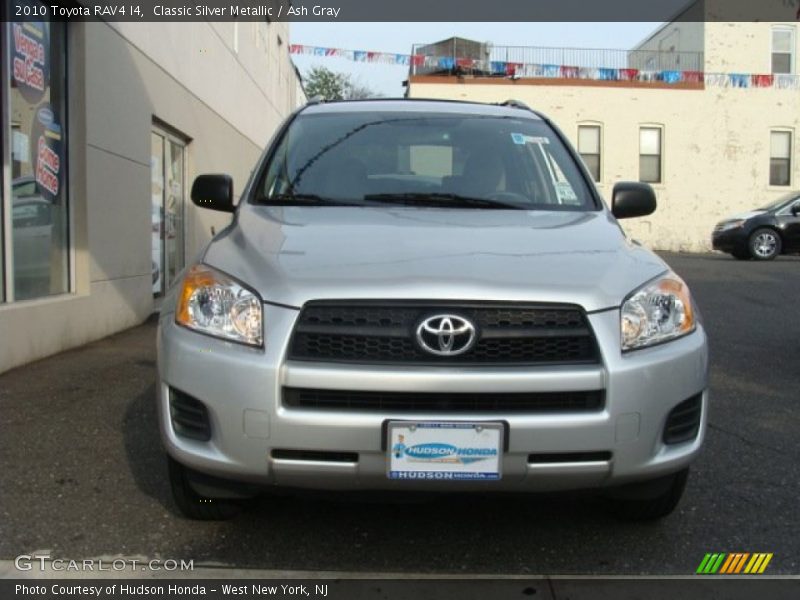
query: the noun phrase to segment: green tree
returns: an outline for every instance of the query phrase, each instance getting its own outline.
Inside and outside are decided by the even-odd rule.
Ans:
[[[350,99],[365,99],[378,97],[379,95],[367,86],[353,80],[349,78],[348,83],[349,84],[347,98]]]
[[[349,74],[335,72],[325,67],[315,66],[310,69],[304,78],[304,88],[309,99],[319,96],[327,100],[362,99],[378,96],[370,88],[354,81]]]

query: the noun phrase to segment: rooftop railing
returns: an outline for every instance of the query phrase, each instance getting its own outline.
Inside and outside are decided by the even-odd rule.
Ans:
[[[457,39],[451,43],[425,44],[414,44],[411,55],[421,57],[411,61],[411,74],[420,75],[452,71],[471,74],[497,74],[496,66],[501,63],[522,65],[561,66],[595,69],[636,69],[646,71],[704,71],[703,52],[639,50],[572,48],[566,47],[500,46],[488,44],[466,44]]]

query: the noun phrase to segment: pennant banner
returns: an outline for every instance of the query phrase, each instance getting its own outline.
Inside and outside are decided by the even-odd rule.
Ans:
[[[292,44],[288,47],[290,54],[305,55],[320,57],[337,57],[357,62],[416,67],[452,72],[465,72],[477,75],[503,76],[521,78],[584,79],[602,81],[647,82],[704,84],[708,87],[745,88],[771,88],[800,90],[800,76],[784,74],[775,75],[735,73],[705,73],[698,71],[660,70],[644,70],[628,68],[602,68],[547,64],[530,64],[501,61],[485,61],[462,57],[388,53],[363,50],[352,50]]]

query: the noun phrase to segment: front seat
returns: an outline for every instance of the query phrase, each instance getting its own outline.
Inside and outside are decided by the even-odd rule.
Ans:
[[[362,201],[368,190],[367,168],[360,160],[350,157],[332,157],[319,166],[322,172],[317,184],[319,188],[314,191],[321,196],[339,200],[351,200]]]
[[[505,177],[505,167],[497,152],[474,152],[466,161],[462,175],[449,177],[443,180],[443,192],[472,197],[485,198],[501,190],[501,185]]]

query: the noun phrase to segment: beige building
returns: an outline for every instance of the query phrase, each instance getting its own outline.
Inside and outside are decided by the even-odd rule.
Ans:
[[[142,322],[152,313],[163,293],[183,267],[230,218],[195,209],[188,198],[192,177],[203,172],[228,172],[234,177],[236,190],[241,190],[259,154],[282,119],[305,100],[297,72],[288,56],[288,24],[261,22],[231,23],[96,23],[2,22],[2,63],[1,110],[2,144],[2,238],[0,262],[0,371],[104,336]]]
[[[489,61],[474,63],[473,68],[437,69],[414,69],[409,77],[408,96],[493,102],[515,98],[552,118],[572,141],[594,173],[603,196],[609,200],[614,183],[624,180],[649,180],[658,194],[659,208],[653,216],[623,223],[635,237],[656,249],[688,251],[710,250],[710,233],[720,218],[763,205],[800,185],[797,137],[800,126],[800,79],[798,75],[798,23],[671,22],[664,25],[631,51],[562,51],[569,69],[558,72],[558,65],[532,65],[559,55],[558,49],[530,49],[527,55],[518,48],[505,50],[512,64],[511,76],[499,76],[493,62],[503,60],[503,47],[492,46]],[[454,64],[470,65],[455,58]]]

